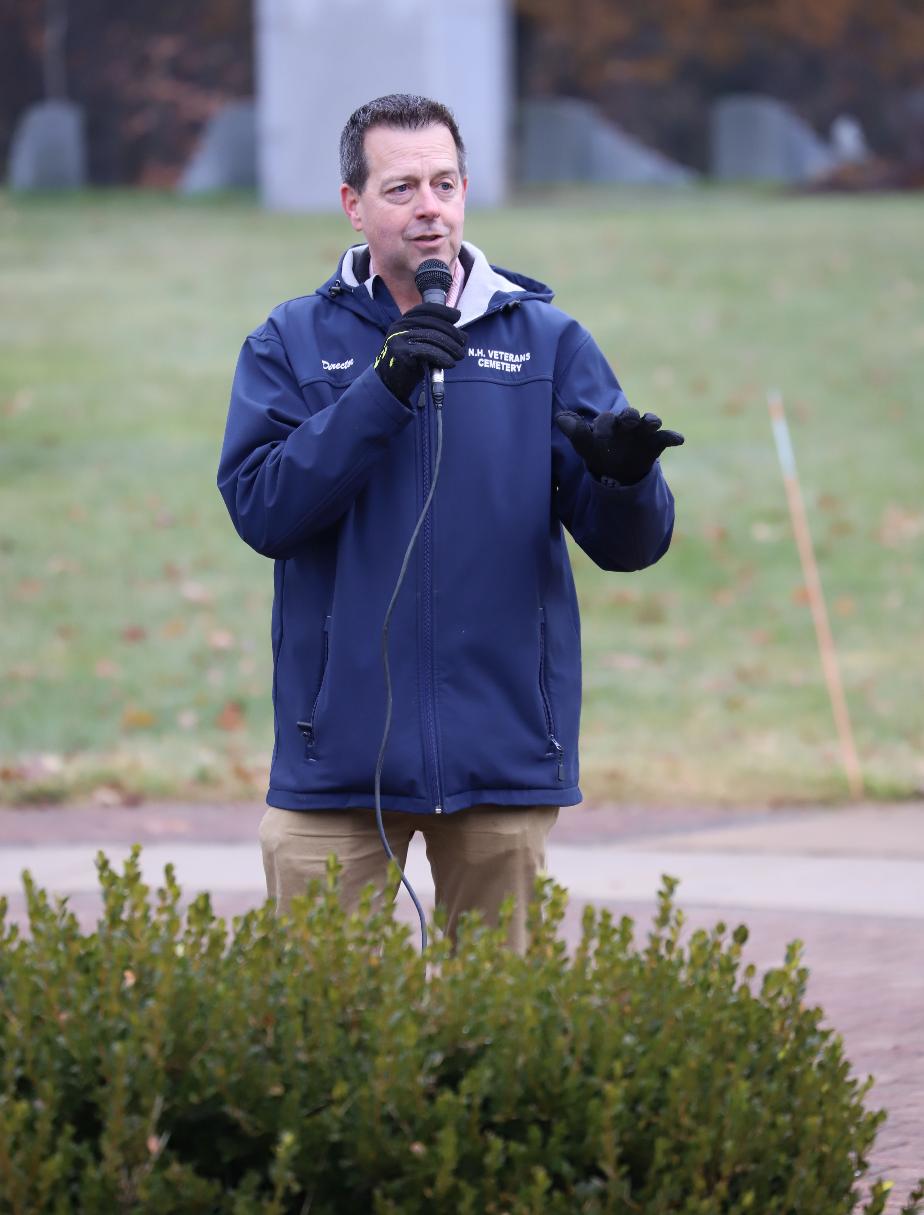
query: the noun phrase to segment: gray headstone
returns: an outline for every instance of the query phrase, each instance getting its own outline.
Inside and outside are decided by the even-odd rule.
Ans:
[[[831,126],[830,138],[831,149],[838,164],[853,163],[860,163],[869,158],[869,150],[862,127],[854,117],[845,114],[837,116]]]
[[[521,107],[518,158],[520,180],[527,183],[582,182],[617,182],[637,184],[678,185],[690,183],[698,176],[694,171],[675,162],[631,136],[605,118],[589,103],[571,97],[526,100]]]
[[[86,154],[83,115],[82,110],[71,102],[56,100],[30,106],[19,119],[12,138],[9,160],[8,185],[15,190],[68,189],[83,187],[86,181]]]
[[[713,176],[725,180],[756,180],[786,182],[802,182],[828,171],[834,165],[834,157],[827,145],[790,107],[773,98],[755,94],[723,97],[713,105],[711,115],[711,169]]]
[[[177,186],[179,193],[194,194],[236,187],[253,188],[256,184],[256,154],[255,107],[251,101],[238,101],[224,106],[208,123],[201,139]]]
[[[467,147],[470,203],[499,205],[506,197],[508,170],[508,121],[511,84],[511,36],[508,0],[466,0],[465,4],[434,3],[429,0],[256,0],[258,179],[263,203],[272,209],[318,211],[339,210],[338,142],[342,127],[354,109],[375,97],[395,92],[424,94],[450,106],[459,124]]]

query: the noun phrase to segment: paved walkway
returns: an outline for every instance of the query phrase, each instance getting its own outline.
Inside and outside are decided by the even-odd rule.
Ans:
[[[652,916],[661,875],[667,872],[681,879],[677,898],[687,917],[687,932],[723,920],[748,923],[751,935],[744,955],[761,971],[782,962],[787,943],[797,937],[805,942],[805,963],[810,969],[809,999],[825,1008],[826,1021],[842,1034],[856,1075],[877,1077],[867,1102],[890,1111],[872,1158],[872,1178],[884,1176],[896,1183],[888,1211],[896,1214],[924,1167],[924,803],[832,809],[744,811],[604,806],[563,810],[549,846],[549,870],[571,893],[564,931],[571,943],[578,938],[582,908],[588,901],[634,917],[642,934]],[[8,895],[12,919],[25,920],[20,874],[26,867],[45,888],[70,895],[70,905],[89,928],[99,905],[93,857],[100,848],[119,863],[135,840],[144,844],[143,867],[147,879],[158,882],[169,859],[186,894],[209,888],[219,913],[233,915],[261,901],[265,893],[256,832],[262,806],[146,806],[134,808],[85,807],[0,811],[0,894]],[[426,907],[432,904],[432,885],[420,838],[414,838],[407,873]],[[397,909],[401,918],[416,925],[414,909],[402,891]]]

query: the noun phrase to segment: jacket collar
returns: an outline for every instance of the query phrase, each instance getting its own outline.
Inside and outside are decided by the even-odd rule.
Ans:
[[[461,314],[458,324],[462,326],[507,306],[514,306],[527,299],[538,299],[549,303],[553,297],[551,289],[541,282],[490,264],[482,251],[470,242],[463,242],[459,255],[466,270],[466,281],[457,304]],[[365,316],[380,325],[385,318],[383,311],[370,296],[364,285],[369,266],[368,245],[362,244],[348,248],[342,257],[336,274],[318,289],[318,293]]]

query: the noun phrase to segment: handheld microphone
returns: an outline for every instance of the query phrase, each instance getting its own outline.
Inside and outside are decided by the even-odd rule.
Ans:
[[[436,258],[423,260],[415,275],[415,283],[424,303],[433,303],[445,306],[448,292],[452,284],[452,276],[446,263]],[[431,388],[434,402],[438,407],[442,405],[444,394],[444,369],[433,367],[430,372]]]

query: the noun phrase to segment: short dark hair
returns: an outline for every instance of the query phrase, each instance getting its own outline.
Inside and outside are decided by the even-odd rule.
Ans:
[[[465,176],[465,148],[458,125],[450,109],[441,103],[422,96],[409,94],[390,94],[371,101],[358,108],[349,118],[341,134],[339,147],[341,180],[361,194],[367,183],[369,170],[364,147],[365,134],[369,129],[379,126],[416,130],[431,125],[442,124],[450,131],[456,147],[461,177]]]

